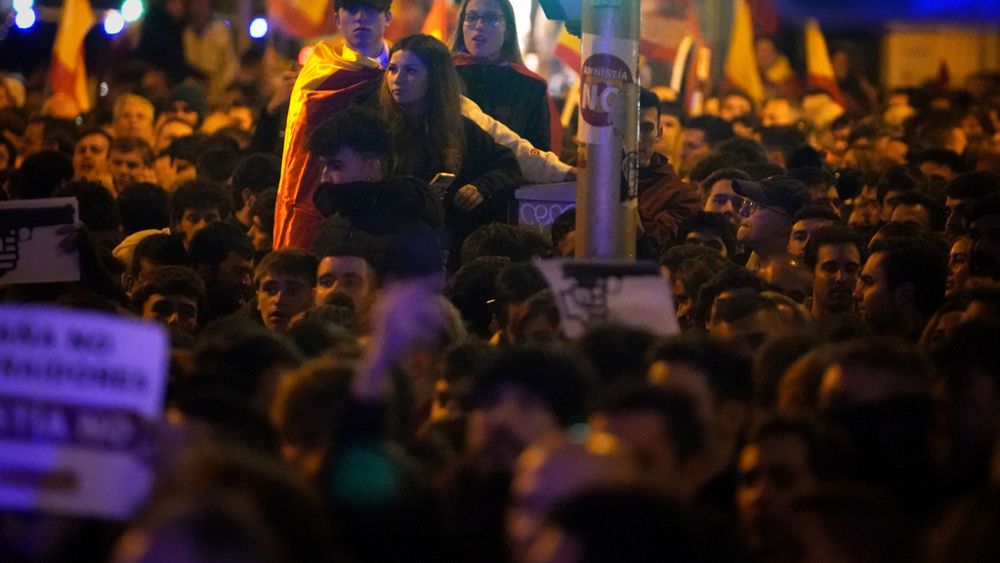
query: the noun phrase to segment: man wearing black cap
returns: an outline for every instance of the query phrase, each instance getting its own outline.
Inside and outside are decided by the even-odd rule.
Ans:
[[[774,176],[759,182],[734,180],[732,184],[734,192],[742,198],[738,212],[741,222],[737,235],[738,242],[753,252],[746,266],[749,271],[757,271],[760,265],[774,255],[785,252],[792,224],[792,218],[798,210],[810,201],[810,192],[803,182],[789,176]]]
[[[184,82],[171,89],[163,113],[164,117],[171,117],[179,119],[187,123],[197,130],[207,111],[207,102],[204,90],[194,82]]]

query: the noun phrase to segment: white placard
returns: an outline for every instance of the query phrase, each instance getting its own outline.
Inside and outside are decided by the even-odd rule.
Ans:
[[[147,463],[150,444],[149,426],[161,416],[167,378],[169,345],[165,330],[156,324],[97,313],[45,307],[12,305],[0,307],[0,509],[42,512],[126,520],[147,494],[153,478]]]
[[[26,283],[76,281],[80,279],[79,256],[77,251],[65,252],[58,247],[62,237],[56,232],[62,227],[75,224],[78,219],[78,203],[76,198],[51,198],[35,200],[17,200],[0,203],[0,285]]]
[[[580,338],[589,326],[610,323],[620,324],[646,329],[660,336],[678,335],[680,329],[676,318],[672,294],[668,282],[660,273],[658,266],[651,262],[560,260],[536,260],[536,265],[545,277],[552,290],[560,312],[563,331],[570,338]]]

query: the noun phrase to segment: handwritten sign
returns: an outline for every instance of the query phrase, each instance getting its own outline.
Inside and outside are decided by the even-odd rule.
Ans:
[[[101,314],[44,307],[11,305],[0,307],[0,509],[7,509],[126,520],[149,491],[153,475],[144,461],[148,456],[150,423],[160,417],[166,384],[168,343],[166,334],[159,325]]]
[[[0,285],[23,283],[76,281],[80,279],[79,257],[76,251],[68,253],[59,248],[61,238],[57,231],[62,227],[75,224],[78,218],[78,203],[76,198],[52,198],[35,200],[18,200],[0,203]]]
[[[589,326],[613,323],[642,328],[661,336],[676,335],[679,331],[670,286],[661,274],[657,265],[651,262],[600,261],[575,260],[540,260],[535,263],[548,282],[559,308],[563,330],[568,338],[580,338]]]

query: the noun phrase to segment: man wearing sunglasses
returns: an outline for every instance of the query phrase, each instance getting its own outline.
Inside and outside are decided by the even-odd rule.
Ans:
[[[760,182],[737,180],[732,181],[733,190],[740,198],[738,212],[741,221],[737,234],[738,242],[753,252],[746,266],[748,270],[756,272],[760,265],[773,256],[785,252],[792,225],[792,218],[799,209],[810,202],[810,194],[806,184],[792,177],[779,175],[768,178]]]

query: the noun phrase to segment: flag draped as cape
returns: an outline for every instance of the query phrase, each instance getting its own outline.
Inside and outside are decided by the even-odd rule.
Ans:
[[[373,91],[379,85],[383,72],[376,62],[364,56],[344,56],[344,41],[325,41],[318,44],[296,80],[289,106],[282,158],[282,168],[275,211],[274,249],[291,247],[308,248],[324,217],[314,206],[313,197],[322,173],[322,164],[319,158],[305,149],[312,132],[332,115],[347,108],[355,98]]]

